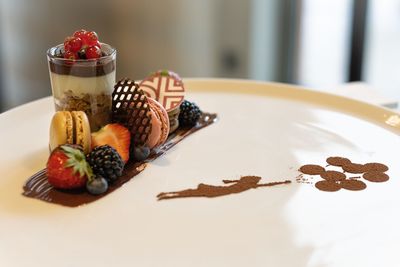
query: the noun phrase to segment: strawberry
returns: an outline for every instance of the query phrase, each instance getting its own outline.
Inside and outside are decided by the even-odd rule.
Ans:
[[[130,131],[122,125],[117,123],[108,124],[95,133],[92,133],[92,148],[104,145],[108,145],[114,148],[118,153],[122,159],[125,163],[129,160],[129,152],[131,137]]]
[[[48,182],[56,188],[65,189],[70,189],[84,187],[89,178],[90,180],[93,174],[91,169],[85,158],[83,151],[77,146],[63,145],[56,148],[51,154],[47,162],[47,167],[46,171]]]

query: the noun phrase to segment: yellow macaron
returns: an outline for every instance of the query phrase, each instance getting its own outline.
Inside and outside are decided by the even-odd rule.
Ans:
[[[89,153],[91,148],[91,134],[89,121],[86,114],[82,111],[57,111],[54,115],[51,122],[50,129],[50,149],[51,151],[60,145],[67,144],[74,144],[82,146],[85,153]]]

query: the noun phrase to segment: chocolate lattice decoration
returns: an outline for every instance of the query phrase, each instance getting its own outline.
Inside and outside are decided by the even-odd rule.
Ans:
[[[151,113],[147,98],[145,94],[134,81],[127,78],[117,81],[112,94],[112,120],[123,125],[129,129],[131,133],[132,142],[136,145],[144,145],[147,141],[151,132]]]

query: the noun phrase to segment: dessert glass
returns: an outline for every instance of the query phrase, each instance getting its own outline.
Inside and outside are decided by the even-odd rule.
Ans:
[[[112,93],[115,82],[116,64],[116,50],[107,44],[101,44],[101,48],[103,56],[97,59],[81,59],[73,60],[62,58],[63,44],[60,45],[50,48],[47,52],[49,70],[52,92],[56,111],[60,111],[65,110],[69,111],[76,110],[82,110],[87,114],[92,131],[96,131],[103,126],[111,121]]]

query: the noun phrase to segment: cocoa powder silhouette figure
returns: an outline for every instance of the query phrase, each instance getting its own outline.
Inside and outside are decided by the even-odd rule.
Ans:
[[[200,183],[196,189],[188,189],[180,191],[170,192],[164,192],[157,195],[158,200],[172,199],[176,198],[197,197],[209,197],[209,198],[221,196],[238,193],[254,188],[270,186],[292,183],[288,180],[277,182],[273,182],[269,183],[259,184],[258,183],[262,178],[258,176],[244,176],[237,180],[223,180],[223,183],[228,184],[232,184],[227,186],[217,186]]]

